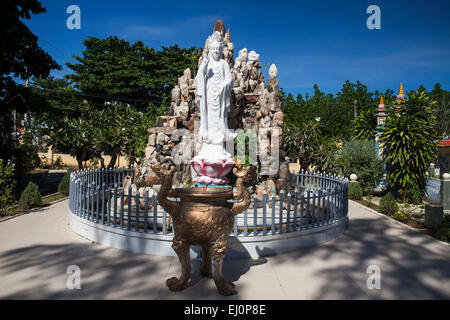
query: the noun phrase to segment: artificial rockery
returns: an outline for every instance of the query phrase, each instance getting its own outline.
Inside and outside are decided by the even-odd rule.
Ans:
[[[283,119],[283,113],[280,108],[279,91],[279,81],[277,77],[277,68],[273,63],[270,67],[268,83],[266,84],[261,68],[260,55],[253,51],[248,52],[246,48],[239,50],[237,59],[234,59],[234,46],[231,40],[229,28],[227,33],[221,20],[217,20],[213,30],[221,32],[223,44],[222,52],[224,60],[229,64],[233,79],[230,106],[228,110],[228,127],[236,132],[254,132],[257,145],[258,182],[254,190],[261,201],[265,190],[269,198],[275,192],[282,190],[288,192],[292,189],[289,177],[289,159],[285,158],[286,154],[281,148]],[[135,182],[132,186],[134,190],[140,189],[141,194],[144,187],[151,186],[155,189],[161,184],[161,179],[152,171],[152,166],[157,164],[170,169],[175,166],[175,173],[173,177],[173,185],[177,187],[190,185],[197,174],[192,168],[189,161],[194,155],[199,153],[201,146],[201,139],[198,134],[200,115],[200,110],[195,82],[195,78],[190,69],[186,69],[182,76],[178,78],[178,84],[173,88],[171,105],[168,114],[158,118],[155,127],[149,129],[149,137],[144,159],[135,171]],[[273,150],[280,150],[268,159],[261,156],[269,154]],[[205,43],[204,54],[198,61],[199,67],[207,49],[207,43]],[[279,158],[274,162],[274,156]],[[245,146],[248,152],[249,146]]]

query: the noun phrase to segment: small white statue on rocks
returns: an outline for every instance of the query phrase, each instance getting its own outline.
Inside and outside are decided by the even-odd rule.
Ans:
[[[269,74],[270,78],[276,78],[277,76],[277,69],[275,64],[272,64],[269,69]]]

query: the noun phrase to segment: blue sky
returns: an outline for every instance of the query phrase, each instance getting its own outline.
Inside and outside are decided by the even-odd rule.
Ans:
[[[69,61],[74,62],[71,54],[81,55],[84,40],[88,35],[102,38],[114,35],[132,42],[142,40],[147,46],[157,48],[177,44],[183,47],[202,47],[216,20],[221,18],[230,30],[236,58],[238,50],[245,47],[260,54],[263,65],[277,64],[280,87],[293,94],[311,92],[314,83],[318,84],[320,89],[328,93],[337,93],[347,79],[353,82],[358,80],[367,85],[370,91],[392,89],[397,90],[400,82],[404,82],[405,90],[416,89],[422,84],[429,90],[439,81],[445,89],[450,90],[450,0],[392,0],[388,1],[374,0],[327,1],[323,0],[271,1],[262,0],[254,1],[190,1],[99,0],[95,1],[75,0],[41,0],[48,13],[33,16],[27,23],[35,34],[39,36],[39,44],[62,65]],[[81,8],[81,30],[69,30],[66,26],[66,8],[74,3]],[[366,27],[367,7],[374,4],[381,8],[381,30],[370,30]],[[65,65],[63,70],[51,73],[58,77],[71,72]]]

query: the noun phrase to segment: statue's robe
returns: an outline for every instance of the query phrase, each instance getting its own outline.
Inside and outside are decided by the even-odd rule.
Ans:
[[[195,80],[197,92],[197,96],[200,100],[200,135],[204,141],[214,144],[222,144],[226,138],[232,138],[233,136],[228,127],[227,120],[227,114],[230,104],[231,92],[233,81],[231,71],[227,62],[222,59],[218,61],[210,59],[209,63],[201,65]]]

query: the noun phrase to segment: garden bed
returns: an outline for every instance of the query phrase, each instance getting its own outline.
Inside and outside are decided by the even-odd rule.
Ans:
[[[399,219],[396,219],[390,215],[386,215],[388,217],[392,218],[396,220],[425,234],[432,236],[437,239],[443,241],[445,241],[439,238],[434,236],[436,230],[428,228],[424,226],[420,219],[417,219],[411,216],[409,216],[408,220],[404,221]],[[358,203],[376,211],[381,214],[385,215],[379,211],[379,206],[373,202],[363,199],[365,200],[352,200]],[[405,207],[403,206],[399,206],[399,209],[405,209]]]
[[[43,208],[61,200],[68,198],[68,196],[66,196],[58,192],[53,194],[42,197],[42,203],[40,206],[29,209],[23,209],[16,205],[12,207],[10,207],[9,213],[5,215],[0,215],[0,222],[7,220],[13,217],[28,213],[31,210],[38,208]]]

